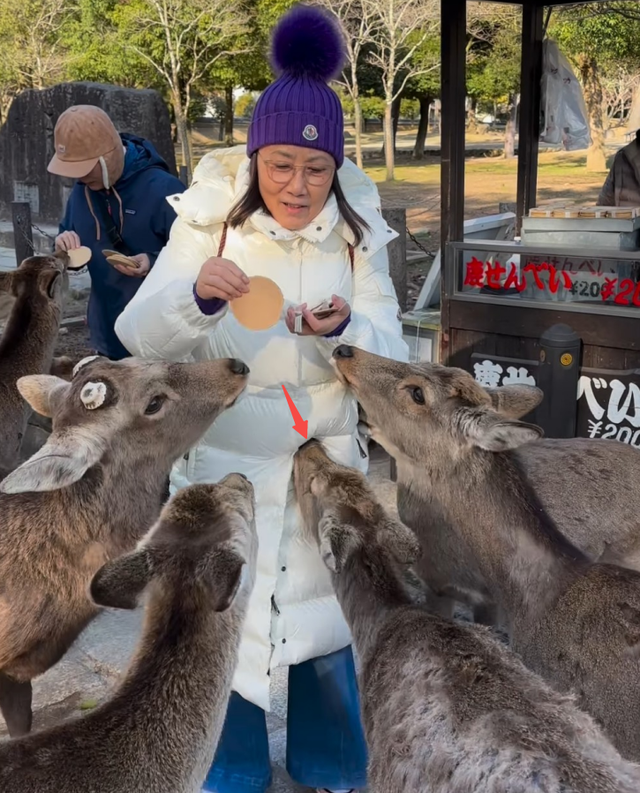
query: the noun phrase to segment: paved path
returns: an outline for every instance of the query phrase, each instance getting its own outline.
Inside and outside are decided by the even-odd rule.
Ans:
[[[79,716],[87,706],[92,706],[107,695],[127,665],[138,639],[143,615],[139,612],[109,611],[104,613],[92,623],[63,660],[46,674],[34,682],[34,728],[40,730],[66,719]],[[272,677],[272,693],[273,711],[267,718],[274,774],[273,791],[277,793],[301,793],[304,789],[293,783],[284,770],[286,743],[286,669],[274,670]],[[382,503],[391,511],[395,511],[395,485],[388,479],[389,459],[378,449],[373,455],[370,478]],[[0,739],[6,737],[5,725],[0,716]]]

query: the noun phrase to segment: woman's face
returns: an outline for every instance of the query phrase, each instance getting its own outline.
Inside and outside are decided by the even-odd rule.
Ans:
[[[331,155],[312,149],[291,145],[272,145],[261,148],[258,153],[257,162],[260,193],[269,212],[282,227],[292,231],[303,228],[318,215],[326,203],[331,187],[336,165]]]

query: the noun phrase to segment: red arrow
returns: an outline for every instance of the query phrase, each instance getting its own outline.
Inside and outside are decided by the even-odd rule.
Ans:
[[[295,423],[292,428],[306,439],[308,434],[308,420],[302,420],[301,416],[292,399],[288,393],[284,385],[282,387]]]

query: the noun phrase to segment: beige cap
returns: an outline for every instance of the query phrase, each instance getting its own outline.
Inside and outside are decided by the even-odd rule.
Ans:
[[[113,151],[122,151],[122,140],[109,116],[100,108],[92,105],[77,105],[69,108],[61,114],[56,124],[54,135],[55,153],[48,167],[48,172],[61,176],[78,179],[88,175],[101,158]]]

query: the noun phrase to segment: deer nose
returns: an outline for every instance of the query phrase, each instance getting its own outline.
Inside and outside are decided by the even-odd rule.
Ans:
[[[250,371],[248,366],[242,361],[238,359],[231,359],[229,364],[231,372],[238,375],[248,375]]]
[[[353,358],[353,347],[348,345],[339,345],[333,353],[333,358]]]

